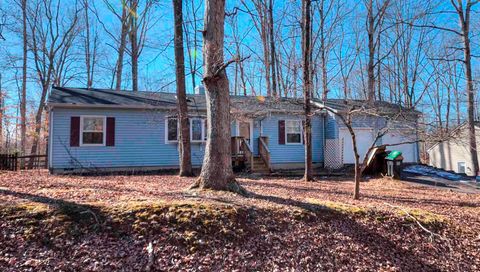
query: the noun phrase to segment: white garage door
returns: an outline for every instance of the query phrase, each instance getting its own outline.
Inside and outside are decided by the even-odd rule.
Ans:
[[[416,154],[415,149],[416,151],[416,143],[410,143],[408,144],[404,144],[393,146],[387,147],[387,150],[396,150],[401,151],[405,162],[417,162]],[[416,135],[408,135],[402,134],[398,132],[393,131],[388,133],[382,137],[382,144],[398,144],[404,142],[414,141]]]
[[[373,129],[367,128],[362,128],[360,129],[356,128],[355,131],[357,147],[360,157],[360,162],[362,161],[373,141],[374,136],[373,135]],[[351,164],[355,163],[355,159],[353,149],[351,136],[347,128],[341,128],[339,131],[339,138],[342,143],[343,141],[343,164]]]

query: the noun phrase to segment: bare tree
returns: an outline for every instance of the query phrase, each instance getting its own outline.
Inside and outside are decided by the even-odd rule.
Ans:
[[[93,82],[95,73],[95,69],[97,62],[97,52],[99,44],[99,38],[96,28],[92,34],[89,2],[92,0],[83,0],[84,12],[85,33],[84,42],[84,48],[86,73],[87,77],[86,87],[90,89],[93,85]]]
[[[365,6],[367,10],[367,19],[366,23],[368,39],[368,53],[367,76],[367,85],[366,96],[369,103],[373,102],[375,99],[375,68],[379,62],[379,57],[375,60],[378,48],[380,44],[380,39],[381,26],[387,9],[390,3],[390,0],[385,0],[381,3],[378,3],[378,1],[371,0],[364,0]]]
[[[4,42],[5,38],[3,34],[3,31],[6,24],[7,17],[6,12],[3,8],[0,7],[0,41],[3,40]]]
[[[38,106],[35,116],[35,133],[32,144],[31,153],[36,155],[42,126],[42,117],[45,105],[46,96],[52,84],[60,86],[65,78],[65,66],[70,56],[69,51],[78,32],[79,9],[75,6],[71,10],[62,7],[59,0],[40,0],[33,5],[27,18],[30,31],[31,41],[29,47],[33,54],[33,58],[36,72],[38,76],[38,81],[41,88],[41,92]]]
[[[267,92],[267,96],[271,96],[273,92],[272,93],[271,74],[271,51],[270,53],[271,45],[269,42],[270,39],[268,7],[267,6],[266,0],[253,0],[252,3],[255,9],[255,12],[250,9],[248,4],[243,0],[242,3],[247,12],[251,17],[255,27],[260,36],[262,43],[263,52],[262,61],[264,65],[265,77],[265,81]]]
[[[312,51],[314,68],[312,72],[314,77],[314,81],[317,82],[321,81],[321,94],[316,95],[323,100],[327,99],[329,91],[329,83],[333,79],[329,77],[329,58],[334,48],[345,33],[339,31],[338,27],[345,19],[350,11],[350,9],[345,8],[345,1],[329,1],[321,0],[319,1],[312,2],[313,8],[313,23],[312,31],[314,32],[312,36],[312,46],[314,49],[313,53]],[[320,86],[317,87],[317,84],[313,83],[316,90],[320,90]],[[321,80],[316,80],[319,76]],[[318,28],[315,30],[315,25]]]
[[[188,56],[189,72],[192,83],[192,88],[195,88],[197,85],[196,77],[199,69],[201,65],[198,64],[199,54],[199,40],[198,36],[199,30],[199,22],[198,13],[201,6],[202,5],[196,4],[194,0],[185,1],[186,7],[186,13],[183,14],[186,18],[183,23],[184,23],[185,43],[187,50]]]
[[[311,80],[312,76],[311,71],[311,56],[312,58],[311,31],[312,26],[311,19],[311,0],[302,0],[302,50],[303,72],[303,93],[304,99],[305,121],[304,129],[305,153],[305,172],[304,177],[305,181],[310,181],[313,179],[312,170],[312,150],[311,119],[311,95],[312,91]]]
[[[138,0],[129,0],[129,9],[128,7],[130,13],[129,18],[130,23],[129,23],[130,51],[131,59],[132,81],[132,91],[138,91],[138,68],[139,58],[143,50],[145,43],[147,35],[148,30],[154,25],[157,20],[151,20],[151,9],[153,8],[155,1],[153,0],[148,0],[144,1],[144,5],[140,6]]]
[[[27,39],[28,39],[27,32],[27,0],[20,0],[22,4],[20,4],[22,12],[22,39],[23,43],[22,54],[23,52],[22,59],[22,83],[20,99],[20,116],[21,138],[21,146],[22,154],[26,154],[26,115],[27,93],[26,95],[27,75],[28,48]]]
[[[238,18],[237,14],[233,14],[227,18],[231,28],[232,34],[232,41],[234,45],[235,52],[234,55],[237,56],[243,55],[242,52],[242,44],[247,36],[246,34],[241,35],[238,24]],[[247,94],[247,81],[246,77],[245,72],[244,62],[236,62],[235,65],[234,90],[233,94],[238,95],[240,93],[238,89],[240,87],[243,95],[246,96]]]
[[[231,140],[230,123],[230,104],[229,85],[225,70],[227,66],[236,60],[224,62],[224,29],[225,7],[225,0],[205,0],[205,8],[203,38],[203,44],[204,74],[203,81],[206,91],[207,117],[207,140],[204,159],[200,177],[192,187],[205,188],[217,190],[227,190],[242,193],[245,191],[235,180],[232,167],[230,144]]]
[[[112,4],[110,0],[103,0],[103,2],[109,10],[119,22],[121,26],[119,34],[113,32],[105,23],[99,12],[93,4],[93,9],[98,21],[102,26],[104,30],[117,45],[109,45],[117,51],[117,59],[113,76],[115,79],[115,90],[120,91],[122,87],[122,82],[124,63],[124,56],[127,49],[127,40],[130,28],[129,23],[131,13],[126,2],[127,1],[122,1],[121,12],[118,12],[114,4]],[[112,86],[113,84],[113,78],[112,80]]]
[[[475,175],[479,175],[479,169],[475,125],[474,114],[475,110],[474,106],[475,96],[473,83],[472,68],[471,58],[472,58],[471,52],[470,33],[470,27],[471,19],[470,19],[472,7],[480,1],[475,1],[467,0],[466,7],[463,7],[463,0],[457,0],[457,2],[450,0],[457,13],[461,29],[461,35],[463,42],[463,47],[465,72],[467,83],[467,110],[469,133],[469,147],[472,159],[473,171]]]
[[[7,93],[3,90],[2,81],[2,73],[0,73],[0,150],[2,150],[4,138],[4,131],[5,107],[4,109],[5,105],[4,101],[6,94]]]
[[[470,29],[471,25],[471,19],[472,9],[479,1],[466,0],[466,4],[464,6],[464,0],[449,0],[459,21],[460,30],[433,24],[425,23],[423,24],[407,23],[413,26],[423,28],[429,28],[447,32],[461,39],[463,45],[459,48],[453,48],[463,52],[463,58],[457,58],[453,55],[443,59],[446,61],[459,61],[463,63],[465,71],[467,99],[467,120],[469,131],[469,148],[471,156],[473,171],[477,176],[479,173],[479,169],[475,125],[475,92],[473,83],[472,68],[471,37]],[[448,12],[442,11],[439,14]]]
[[[273,4],[273,0],[269,0],[268,9],[268,25],[270,48],[270,58],[271,66],[270,64],[272,79],[272,94],[273,96],[277,96],[277,70],[276,57],[275,40],[274,31]]]
[[[378,147],[399,146],[397,145],[416,143],[420,141],[418,138],[408,138],[403,141],[395,143],[377,145],[378,141],[391,130],[402,131],[413,130],[418,129],[418,124],[416,120],[417,116],[415,112],[410,110],[407,112],[400,107],[396,112],[385,110],[374,102],[373,104],[360,102],[349,100],[345,100],[343,104],[344,109],[339,111],[331,108],[324,104],[320,105],[315,102],[316,106],[330,113],[335,116],[340,120],[342,125],[346,127],[352,139],[352,147],[354,155],[354,160],[355,176],[354,181],[355,183],[353,195],[354,199],[360,199],[360,183],[362,180],[362,174],[367,164],[369,158],[374,148]],[[378,119],[378,123],[375,128],[375,134],[372,141],[369,143],[362,142],[362,143],[357,142],[355,126],[355,120],[364,118],[366,117],[373,117]],[[363,158],[360,159],[359,144],[369,146]],[[405,135],[409,135],[407,132]]]
[[[359,40],[358,36],[358,32],[355,32],[354,43],[352,46],[346,38],[345,30],[342,25],[341,34],[339,40],[337,48],[333,52],[338,63],[341,85],[343,92],[343,98],[348,99],[352,98],[351,95],[350,82],[354,69],[359,58],[360,48]]]
[[[181,0],[173,0],[174,22],[175,27],[174,36],[175,55],[176,73],[176,87],[178,106],[178,116],[177,120],[180,122],[179,145],[180,176],[193,176],[191,161],[190,133],[189,128],[188,108],[185,83],[185,68],[183,40],[183,9]]]

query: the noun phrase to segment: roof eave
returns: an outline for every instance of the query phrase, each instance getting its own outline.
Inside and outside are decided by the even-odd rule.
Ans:
[[[321,109],[326,109],[328,111],[335,113],[335,114],[342,113],[342,111],[340,111],[331,107],[326,106],[324,103],[316,101],[311,101],[312,104],[317,107]]]
[[[104,105],[83,104],[61,103],[48,103],[47,106],[48,109],[59,108],[85,108],[106,109],[104,108],[111,109],[150,109],[154,110],[155,109],[160,110],[164,109],[168,110],[172,109],[176,109],[176,107],[168,106],[147,106],[141,105],[143,106],[137,105],[139,106],[133,105],[110,105],[102,104]]]

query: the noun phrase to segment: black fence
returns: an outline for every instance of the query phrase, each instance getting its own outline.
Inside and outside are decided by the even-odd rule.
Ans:
[[[16,154],[0,154],[0,170],[16,171],[18,168],[18,164],[17,166],[18,160],[18,155]]]
[[[47,155],[38,155],[18,156],[18,154],[0,154],[0,170],[15,171],[19,170],[38,169],[44,169],[48,168],[48,164]]]

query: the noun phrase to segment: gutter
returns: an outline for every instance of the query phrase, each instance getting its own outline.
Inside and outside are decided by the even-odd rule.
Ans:
[[[109,104],[101,105],[81,104],[63,103],[47,103],[46,108],[48,111],[54,108],[77,109],[92,109],[90,108],[99,109],[127,109],[148,110],[177,110],[177,106],[147,106],[125,105],[107,105]],[[274,110],[268,110],[269,113],[284,113],[282,114],[296,113],[300,114],[304,112],[295,110],[291,111],[276,109]],[[190,107],[188,111],[206,111],[206,108]]]
[[[46,109],[59,108],[88,108],[103,109],[101,108],[108,109],[173,109],[177,109],[176,107],[168,106],[146,106],[124,105],[107,105],[109,104],[101,105],[83,104],[61,103],[48,103],[46,107],[48,108]]]

